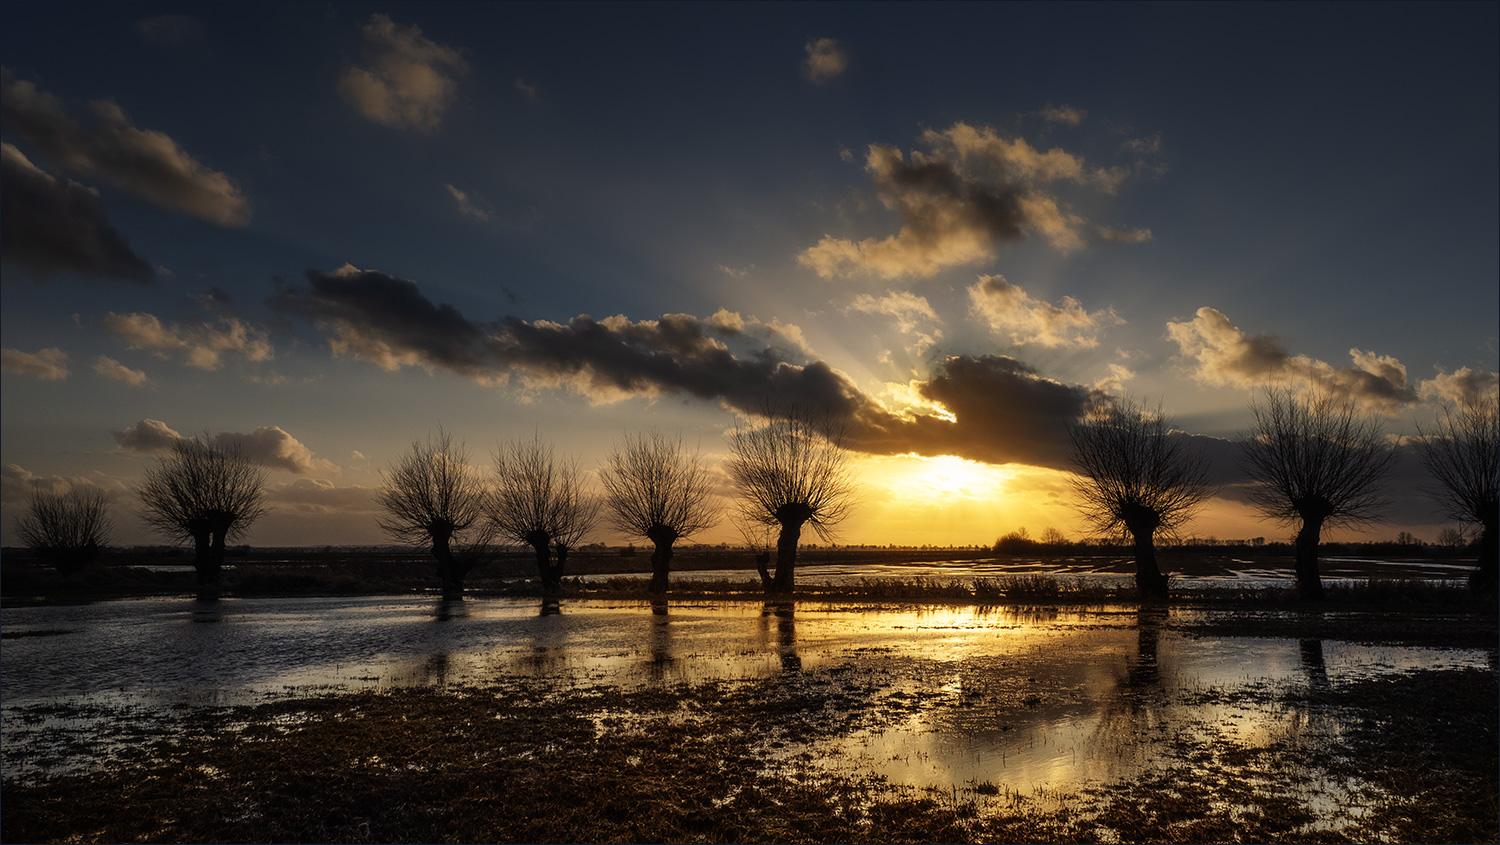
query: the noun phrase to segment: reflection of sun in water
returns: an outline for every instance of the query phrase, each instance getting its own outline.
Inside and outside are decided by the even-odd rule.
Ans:
[[[880,460],[878,484],[886,488],[893,499],[916,504],[940,505],[962,500],[997,501],[1003,497],[1007,482],[1012,474],[1008,469],[952,456],[925,457],[911,454]]]

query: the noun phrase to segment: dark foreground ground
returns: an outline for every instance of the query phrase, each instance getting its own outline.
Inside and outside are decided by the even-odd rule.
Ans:
[[[916,660],[870,655],[812,671],[793,664],[773,678],[635,688],[506,676],[475,684],[284,698],[253,706],[190,709],[161,721],[114,713],[113,756],[105,767],[28,779],[7,776],[0,794],[0,838],[7,842],[866,842],[1495,842],[1500,836],[1500,697],[1497,692],[1495,608],[1455,589],[1407,581],[1381,581],[1345,588],[1326,605],[1308,606],[1279,591],[1201,593],[1179,599],[1221,611],[1185,616],[1176,633],[1191,636],[1256,636],[1490,650],[1488,668],[1416,669],[1330,683],[1313,671],[1300,682],[1226,684],[1170,693],[1151,667],[1137,666],[1111,693],[1108,713],[1124,755],[1133,743],[1151,748],[1151,763],[1125,777],[1090,782],[1072,790],[1022,792],[985,780],[929,789],[898,785],[826,755],[842,738],[875,733],[918,716],[962,720],[982,709],[987,719],[1003,721],[1067,692],[939,655]],[[972,581],[870,581],[849,588],[871,608],[913,601],[1080,602],[1123,598],[1083,582],[1021,577],[993,580],[987,599]],[[1245,733],[1212,713],[1283,713],[1277,731]],[[61,706],[7,716],[67,726],[78,715]],[[637,580],[569,586],[586,595],[640,590]],[[302,571],[304,587],[324,592],[328,575]],[[1196,706],[1205,716],[1185,721],[1165,713]],[[960,692],[941,689],[956,673],[966,679]],[[683,578],[685,589],[734,591],[734,587],[696,585]]]
[[[988,782],[955,784],[946,791],[903,787],[825,763],[812,749],[821,740],[905,718],[920,704],[892,690],[887,675],[848,667],[750,682],[704,684],[655,690],[569,689],[514,679],[480,687],[399,690],[296,700],[196,714],[162,735],[143,738],[109,770],[3,786],[3,838],[10,842],[868,842],[1363,842],[1495,842],[1497,833],[1496,673],[1483,670],[1420,671],[1337,686],[1201,690],[1208,703],[1291,708],[1311,714],[1302,729],[1248,741],[1206,722],[1156,738],[1166,753],[1139,776],[1068,792],[1021,794]],[[1142,732],[1152,732],[1158,692],[1148,684],[1123,692],[1118,717]],[[1025,701],[998,701],[991,706],[1025,707]]]

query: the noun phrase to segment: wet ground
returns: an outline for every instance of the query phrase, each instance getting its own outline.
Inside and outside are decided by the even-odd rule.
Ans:
[[[197,712],[306,697],[408,688],[467,689],[526,682],[559,691],[680,689],[774,681],[780,689],[816,691],[818,729],[767,740],[768,760],[798,760],[832,771],[880,776],[890,783],[1003,797],[1062,794],[1135,779],[1205,743],[1260,749],[1306,735],[1335,737],[1346,727],[1311,694],[1418,672],[1477,672],[1494,679],[1496,649],[1358,643],[1362,621],[1343,626],[1344,638],[1223,635],[1213,631],[1243,629],[1245,607],[1083,608],[878,607],[819,603],[769,605],[758,602],[669,603],[477,598],[453,604],[425,598],[356,597],[222,600],[148,599],[5,610],[0,666],[3,677],[3,758],[7,783],[110,765],[117,753],[175,734]],[[1339,819],[1348,800],[1346,783],[1307,779],[1301,799]],[[1256,627],[1299,626],[1293,611],[1255,610]]]

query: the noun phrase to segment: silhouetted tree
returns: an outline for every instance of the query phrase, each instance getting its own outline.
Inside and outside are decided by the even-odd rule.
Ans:
[[[1299,527],[1294,544],[1296,573],[1300,595],[1307,599],[1324,599],[1318,563],[1318,547],[1323,527],[1357,525],[1377,521],[1386,503],[1382,487],[1396,454],[1385,440],[1379,420],[1359,414],[1353,400],[1340,400],[1326,394],[1302,398],[1289,389],[1267,389],[1263,401],[1251,405],[1254,425],[1243,443],[1242,468],[1255,484],[1250,491],[1250,499],[1267,517]]]
[[[559,588],[565,569],[567,550],[581,542],[592,528],[596,515],[592,498],[585,491],[575,462],[558,462],[552,446],[537,437],[530,440],[518,440],[502,445],[495,454],[496,479],[487,509],[490,521],[503,536],[534,548],[539,576],[546,590]],[[557,563],[551,562],[554,544],[560,554]]]
[[[455,445],[452,436],[440,429],[438,434],[417,442],[382,474],[383,484],[375,499],[386,514],[376,520],[381,529],[397,541],[430,548],[445,598],[461,597],[467,573],[483,558],[492,531],[485,517],[486,484],[479,471],[468,464],[469,454],[462,444]]]
[[[1477,567],[1470,577],[1470,587],[1474,592],[1494,593],[1500,585],[1500,523],[1500,453],[1500,400],[1493,391],[1485,395],[1472,395],[1455,407],[1445,406],[1432,432],[1419,430],[1418,449],[1429,471],[1437,483],[1430,491],[1448,518],[1480,526]]]
[[[1190,519],[1214,489],[1207,479],[1207,459],[1192,449],[1186,436],[1175,436],[1159,408],[1150,412],[1128,399],[1092,409],[1080,424],[1070,427],[1071,460],[1075,474],[1071,481],[1079,511],[1100,532],[1127,534],[1133,542],[1137,587],[1144,596],[1163,599],[1168,593],[1168,578],[1160,572],[1154,551],[1157,531],[1170,535]]]
[[[69,580],[77,573],[97,560],[101,547],[107,543],[113,527],[105,494],[96,488],[75,487],[64,493],[34,492],[25,511],[16,521],[17,535],[25,545]]]
[[[600,473],[610,523],[625,535],[648,538],[654,545],[652,557],[653,575],[649,591],[655,594],[666,593],[674,542],[714,526],[718,515],[712,501],[710,480],[696,453],[686,454],[679,439],[670,439],[659,431],[625,436],[624,445],[616,446],[607,457]]]
[[[843,427],[833,420],[795,407],[782,414],[767,413],[768,422],[756,427],[742,425],[728,433],[731,456],[724,466],[739,491],[742,518],[779,529],[775,576],[765,585],[769,593],[785,594],[793,591],[798,544],[803,526],[810,525],[820,538],[831,539],[833,529],[846,518],[854,503],[854,483],[843,443]]]
[[[169,538],[191,540],[194,545],[194,564],[200,588],[216,588],[220,581],[227,540],[241,537],[268,509],[264,497],[265,473],[237,444],[223,444],[195,437],[178,440],[156,466],[148,470],[137,492],[142,506],[141,518],[155,531]]]

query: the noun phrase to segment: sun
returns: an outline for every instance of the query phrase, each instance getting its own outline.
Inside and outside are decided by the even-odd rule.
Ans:
[[[869,481],[885,488],[892,499],[932,505],[965,501],[997,501],[1003,497],[1011,472],[1005,468],[981,463],[950,455],[930,457],[910,454],[877,459],[870,469]]]

